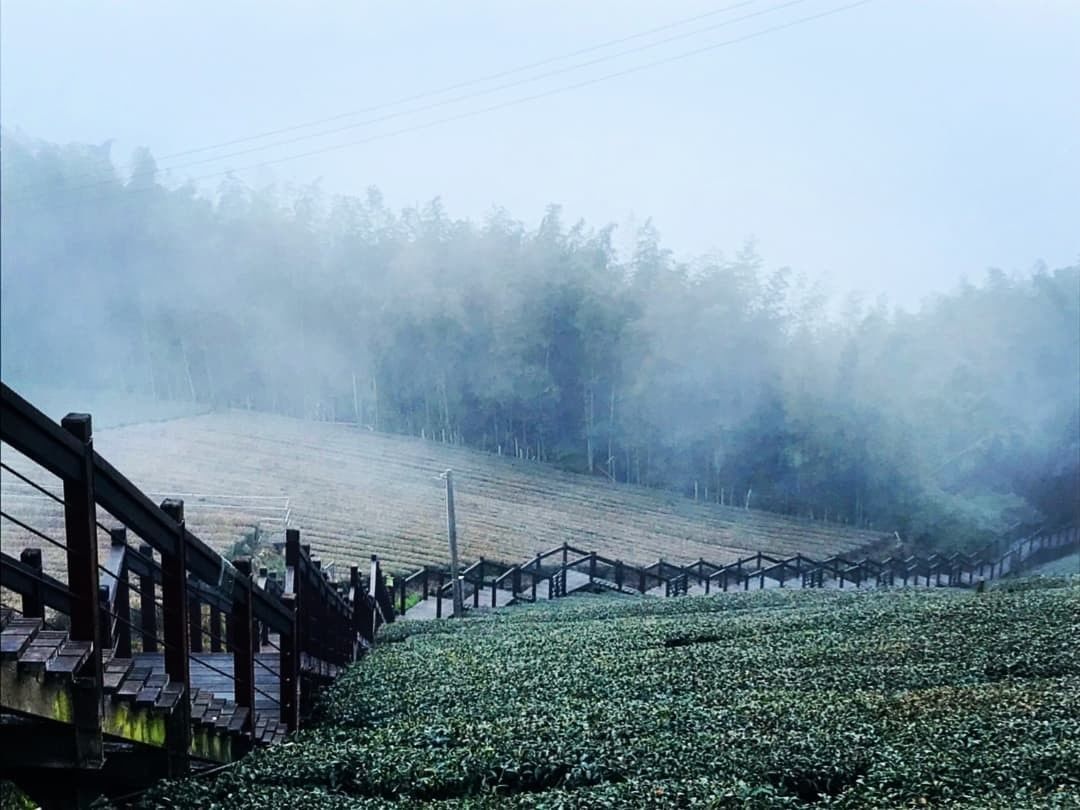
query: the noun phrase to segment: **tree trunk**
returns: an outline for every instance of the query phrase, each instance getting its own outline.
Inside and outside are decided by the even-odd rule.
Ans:
[[[193,402],[197,401],[196,392],[191,371],[189,356],[183,339],[179,337],[178,341],[184,365],[184,368],[191,399]]]
[[[362,415],[360,409],[360,405],[358,393],[357,375],[354,371],[352,374],[352,388],[354,411],[354,421],[358,426],[362,421]]]

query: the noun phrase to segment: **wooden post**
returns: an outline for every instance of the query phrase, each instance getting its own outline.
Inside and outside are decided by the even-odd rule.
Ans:
[[[284,722],[289,733],[295,732],[299,727],[299,659],[297,645],[296,601],[294,593],[286,593],[281,597],[283,605],[291,615],[291,629],[280,634],[279,677],[280,721]]]
[[[184,775],[189,769],[188,751],[190,743],[190,674],[188,652],[190,648],[186,569],[186,532],[184,518],[184,505],[182,500],[167,499],[161,503],[161,508],[176,524],[176,553],[170,554],[162,553],[161,567],[162,571],[164,665],[166,674],[171,682],[182,686],[183,690],[166,731],[166,746],[169,777]]]
[[[107,586],[99,586],[99,593],[98,597],[99,607],[99,620],[100,624],[99,633],[99,641],[103,650],[112,649],[113,642],[111,625],[112,616],[109,603],[109,590]]]
[[[438,574],[436,592],[436,618],[442,618],[442,614],[443,584],[444,586],[443,577],[443,572],[440,571]]]
[[[140,619],[141,643],[143,652],[156,652],[158,648],[157,637],[157,605],[155,599],[155,585],[152,573],[148,573],[139,576]],[[140,544],[138,553],[148,561],[153,562],[153,548],[146,544]]]
[[[597,559],[597,555],[595,551],[592,551],[590,555],[589,568],[589,582],[590,586],[594,584],[596,576]]]
[[[215,604],[211,604],[209,611],[209,622],[210,650],[214,653],[220,653],[222,650],[222,645],[221,622],[222,620],[220,608]]]
[[[399,601],[399,615],[405,616],[406,608],[406,587],[405,576],[400,576]],[[395,577],[395,584],[398,578],[399,577]]]
[[[232,562],[237,572],[233,592],[232,603],[229,619],[233,626],[234,645],[233,650],[234,698],[236,705],[250,709],[242,731],[246,734],[252,730],[255,707],[255,665],[254,650],[257,637],[254,631],[251,568],[251,561],[247,558],[238,558]]]
[[[447,531],[450,559],[450,574],[452,582],[454,616],[462,616],[464,612],[464,601],[462,584],[458,571],[458,556],[456,522],[452,475],[452,470],[447,469],[444,475],[446,482],[446,503]]]
[[[114,654],[116,658],[130,658],[132,654],[129,573],[126,560],[127,554],[127,535],[124,527],[110,529],[110,541],[113,548],[125,549],[123,563],[118,574],[117,588],[114,607],[117,619],[115,650]]]
[[[42,589],[40,582],[35,581],[31,584],[29,592],[22,595],[22,603],[21,608],[24,618],[44,618],[44,604],[41,593]],[[43,574],[42,554],[40,548],[24,548],[20,554],[20,561],[32,569],[34,576],[41,578]]]
[[[474,583],[473,602],[473,608],[479,608],[479,602],[480,592],[483,585],[483,575],[484,567],[482,557],[478,569],[478,580]]]
[[[365,626],[366,622],[365,618],[366,614],[367,596],[363,590],[359,567],[354,565],[350,567],[350,592],[352,596],[351,608],[352,612],[350,624],[352,630],[351,635],[354,645],[359,637],[369,641]]]
[[[101,731],[102,705],[102,654],[100,634],[97,532],[93,473],[94,469],[94,455],[92,439],[92,423],[90,415],[70,413],[60,423],[82,446],[83,456],[79,477],[63,480],[68,582],[73,601],[69,637],[72,641],[87,643],[90,647],[89,659],[80,672],[73,710],[75,733],[75,755],[79,767],[90,768],[100,767],[103,761],[103,745]]]
[[[203,649],[202,606],[197,596],[193,594],[189,598],[189,608],[188,613],[190,625],[189,629],[190,645],[191,652],[202,653]]]
[[[291,631],[280,638],[279,679],[281,718],[291,733],[299,727],[300,691],[301,615],[304,609],[301,596],[302,590],[300,582],[300,547],[298,530],[286,529],[286,569],[285,586],[282,602],[291,614]]]

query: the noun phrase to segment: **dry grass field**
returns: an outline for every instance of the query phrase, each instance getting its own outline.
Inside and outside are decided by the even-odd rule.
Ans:
[[[376,552],[390,570],[410,570],[446,562],[443,470],[454,469],[459,538],[463,557],[515,562],[565,541],[631,562],[650,563],[660,557],[679,563],[703,558],[720,563],[761,550],[787,555],[799,552],[815,557],[854,550],[877,540],[880,533],[691,501],[671,494],[561,472],[537,463],[495,456],[414,438],[376,434],[346,425],[310,422],[264,414],[232,411],[100,429],[94,434],[97,451],[157,500],[167,496],[185,497],[188,527],[222,551],[258,525],[265,536],[280,533],[286,519],[324,559],[342,565],[362,562]],[[0,482],[5,511],[62,540],[62,509],[4,470]],[[59,483],[6,446],[0,452],[4,462],[59,493]],[[12,555],[35,540],[5,519],[2,528],[2,548]],[[44,549],[56,563],[59,553]],[[98,515],[109,526],[109,515]]]

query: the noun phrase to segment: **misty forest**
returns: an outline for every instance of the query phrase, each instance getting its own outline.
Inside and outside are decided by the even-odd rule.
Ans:
[[[692,497],[893,531],[917,547],[964,548],[1033,524],[1076,520],[1080,445],[1079,266],[1046,268],[1018,277],[993,270],[909,311],[851,295],[840,307],[796,269],[772,267],[750,242],[722,255],[681,257],[664,247],[659,225],[647,220],[631,235],[610,225],[566,221],[555,203],[537,223],[523,223],[496,205],[482,222],[457,219],[438,201],[391,211],[374,187],[364,197],[328,196],[318,185],[252,187],[229,175],[213,195],[164,183],[149,152],[140,150],[128,171],[118,167],[109,146],[53,145],[6,133],[3,142],[3,374],[12,382],[88,388],[343,422],[547,462],[584,474],[681,492]]]

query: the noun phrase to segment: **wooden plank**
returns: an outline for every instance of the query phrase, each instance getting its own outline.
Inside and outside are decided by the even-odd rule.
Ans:
[[[233,717],[236,712],[237,706],[234,702],[227,700],[215,723],[216,728],[224,731],[228,729]]]
[[[47,645],[59,646],[67,637],[66,631],[54,630],[40,630],[33,638],[30,646],[49,646]]]
[[[139,690],[135,697],[135,703],[139,706],[153,706],[156,702],[161,692],[161,686],[145,686]]]
[[[4,632],[0,637],[0,658],[7,660],[13,660],[18,658],[29,645],[31,638],[30,634],[25,634],[17,635],[13,633]]]
[[[238,706],[229,723],[228,727],[229,733],[238,733],[242,731],[250,711],[247,707]]]
[[[57,655],[52,658],[45,664],[46,672],[53,674],[64,675],[74,675],[86,660],[86,656]]]
[[[133,667],[133,659],[129,658],[112,658],[105,666],[105,670],[114,672],[119,671],[126,673]]]
[[[210,703],[206,711],[202,716],[201,721],[203,725],[215,725],[223,710],[226,702],[224,699],[214,698]]]
[[[115,692],[126,677],[126,673],[119,671],[108,671],[103,674],[103,690],[107,693]]]
[[[31,645],[25,649],[18,659],[18,666],[20,670],[27,671],[43,671],[47,663],[55,656],[60,645],[38,646]]]
[[[171,712],[179,702],[183,694],[184,688],[182,684],[167,683],[160,691],[160,693],[155,703],[155,707],[161,709],[165,709]]]
[[[143,667],[133,667],[116,692],[116,696],[121,699],[129,699],[134,700],[136,696],[141,689],[146,679],[150,674],[150,669]]]
[[[78,655],[89,656],[93,647],[92,642],[80,640],[72,640],[68,639],[63,644],[63,649],[60,655]]]

